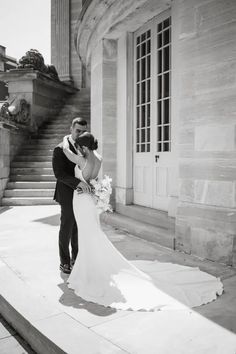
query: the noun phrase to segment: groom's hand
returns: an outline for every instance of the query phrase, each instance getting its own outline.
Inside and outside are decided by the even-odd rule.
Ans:
[[[82,181],[78,184],[78,185],[76,189],[78,193],[90,193],[91,191],[91,187],[86,183]]]

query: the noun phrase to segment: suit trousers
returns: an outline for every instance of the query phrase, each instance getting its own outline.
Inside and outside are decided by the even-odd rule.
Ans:
[[[70,266],[70,261],[71,259],[75,260],[78,253],[78,234],[77,227],[74,215],[72,204],[68,204],[64,205],[61,204],[61,220],[59,234],[59,247],[60,263],[63,264],[69,264]],[[70,252],[69,248],[71,244],[71,255],[70,257]]]

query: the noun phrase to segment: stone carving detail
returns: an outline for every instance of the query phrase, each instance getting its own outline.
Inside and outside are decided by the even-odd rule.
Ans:
[[[51,65],[45,65],[43,55],[35,49],[31,49],[19,60],[18,69],[30,68],[36,70],[37,70],[49,76],[53,79],[59,81],[58,73],[57,72],[55,66]]]
[[[30,121],[30,106],[25,99],[25,98],[20,95],[19,95],[10,100],[10,99],[6,101],[2,102],[0,102],[0,121],[8,123],[17,123],[25,125],[28,125]]]

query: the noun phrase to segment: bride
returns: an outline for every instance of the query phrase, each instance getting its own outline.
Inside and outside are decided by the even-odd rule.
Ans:
[[[220,280],[195,268],[169,263],[163,263],[156,261],[128,261],[113,245],[102,230],[100,224],[98,211],[95,200],[91,193],[79,193],[74,190],[73,203],[73,209],[78,228],[79,242],[79,252],[72,271],[68,279],[68,285],[79,296],[85,300],[118,309],[127,310],[154,310],[200,306],[213,300],[223,292],[223,286]],[[89,184],[90,180],[97,178],[101,167],[102,158],[96,151],[98,146],[97,141],[92,134],[85,132],[78,139],[78,144],[83,148],[83,155],[77,155],[69,149],[68,139],[65,137],[63,141],[63,150],[67,158],[76,164],[75,169],[75,177]]]

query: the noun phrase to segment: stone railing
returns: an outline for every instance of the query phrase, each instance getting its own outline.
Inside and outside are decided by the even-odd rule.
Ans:
[[[1,103],[2,116],[11,123],[16,123],[24,126],[30,133],[37,133],[38,129],[43,123],[44,121],[48,120],[57,114],[62,107],[66,98],[77,91],[76,89],[58,80],[53,79],[45,73],[29,68],[25,68],[21,69],[15,69],[8,72],[0,72],[0,81],[8,82],[9,98],[7,101]]]
[[[31,50],[21,59],[18,69],[14,69],[7,72],[0,72],[0,80],[8,84],[9,97],[8,100],[0,102],[0,196],[0,201],[9,177],[10,169],[10,163],[14,157],[19,151],[25,140],[29,138],[30,134],[37,134],[39,128],[44,122],[49,120],[58,114],[68,96],[78,91],[78,90],[67,84],[60,81],[54,67],[45,65],[42,56],[36,50]]]

